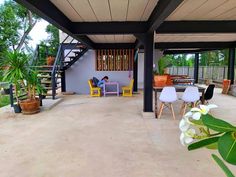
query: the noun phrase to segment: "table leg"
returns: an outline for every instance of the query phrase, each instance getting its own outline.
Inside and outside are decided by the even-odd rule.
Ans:
[[[104,94],[103,92],[105,98],[106,94],[106,89],[105,88],[106,84],[104,82],[103,86],[103,90]]]
[[[203,90],[202,93],[202,100],[201,101],[204,106],[205,103],[205,99],[204,94],[205,96],[205,90]]]
[[[119,84],[117,84],[117,96],[119,96]]]
[[[155,101],[154,99],[155,105],[155,118],[159,117],[158,116],[158,111],[157,98],[157,91],[153,91],[155,92]]]

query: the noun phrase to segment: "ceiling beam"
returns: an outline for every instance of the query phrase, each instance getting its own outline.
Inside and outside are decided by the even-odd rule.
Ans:
[[[53,3],[52,3],[48,0],[14,0],[18,3],[24,6],[30,10],[46,20],[47,21],[63,31],[80,42],[86,45],[90,48],[93,48],[94,43],[86,36],[76,36],[73,34],[72,27],[72,22],[59,10],[55,7]]]
[[[165,34],[184,33],[235,33],[236,31],[236,21],[234,20],[230,21],[167,21],[163,22],[160,26],[156,31],[157,33],[162,34],[167,33]]]
[[[150,32],[155,31],[174,10],[184,1],[182,0],[159,0],[156,6],[152,12],[148,20],[149,26],[149,27],[148,31]]]
[[[236,45],[236,43],[234,42],[158,42],[160,43],[155,43],[155,48],[158,49],[178,49],[196,48],[207,49],[222,48],[226,48],[235,47]]]
[[[128,21],[126,22],[76,22],[72,23],[72,31],[74,34],[85,35],[108,34],[129,34],[144,33],[147,31],[148,27],[148,26],[147,22],[144,22]]]
[[[134,49],[135,47],[135,43],[95,43],[95,45],[94,49]]]
[[[208,51],[221,50],[223,49],[221,48],[214,48],[210,49],[200,49],[186,50],[181,50],[183,49],[179,50],[164,50],[163,54],[166,55],[170,54],[174,55],[177,54],[191,54],[200,53]]]

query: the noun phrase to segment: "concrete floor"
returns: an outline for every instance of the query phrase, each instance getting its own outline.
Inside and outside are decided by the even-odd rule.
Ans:
[[[179,141],[179,135],[178,124],[181,116],[177,116],[178,120],[173,121],[170,112],[164,111],[162,118],[158,120],[151,117],[143,117],[142,110],[142,93],[131,98],[116,97],[96,98],[91,98],[88,96],[66,96],[63,102],[58,105],[51,110],[42,112],[36,115],[27,116],[10,113],[0,113],[0,177],[190,177],[221,177],[225,175],[222,172],[210,157],[210,154],[217,152],[203,149],[192,152],[188,152],[186,148],[181,145]],[[213,110],[212,113],[222,118],[236,123],[235,115],[236,101],[236,97],[227,96],[216,93],[212,102],[218,105],[220,109]],[[179,108],[180,102],[174,105],[177,115]],[[236,167],[231,167],[236,175]]]

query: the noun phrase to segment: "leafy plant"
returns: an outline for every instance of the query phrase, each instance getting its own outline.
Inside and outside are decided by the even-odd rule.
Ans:
[[[166,55],[162,57],[158,60],[157,66],[158,64],[158,71],[154,71],[156,72],[153,74],[158,74],[163,75],[164,73],[165,68],[172,66],[171,59],[172,58],[168,55]]]
[[[1,65],[3,69],[3,76],[4,74],[3,80],[14,84],[15,88],[17,103],[19,103],[18,94],[20,90],[20,89],[24,84],[24,80],[27,76],[28,75],[27,71],[28,67],[28,56],[23,53],[16,51],[10,52],[12,51],[8,51],[4,53],[4,61],[3,59]]]
[[[227,177],[234,177],[233,173],[230,170],[224,163],[224,161],[232,165],[236,165],[236,126],[232,125],[225,121],[217,118],[209,114],[208,113],[210,109],[216,107],[215,105],[203,106],[205,105],[200,105],[200,108],[194,108],[188,113],[184,117],[181,121],[179,127],[182,132],[180,138],[182,145],[190,144],[187,149],[190,151],[205,147],[209,149],[217,149],[223,160],[214,154],[212,154],[212,157],[215,161],[225,173]]]
[[[29,64],[29,58],[26,54],[16,51],[11,52],[9,51],[5,53],[5,59],[4,59],[2,64],[0,65],[4,67],[4,76],[3,80],[14,84],[15,88],[17,102],[19,105],[19,93],[22,89],[23,87],[26,91],[27,89],[28,99],[35,99],[36,93],[40,94],[45,92],[45,91],[41,85],[39,80],[37,76],[37,70],[31,68]]]

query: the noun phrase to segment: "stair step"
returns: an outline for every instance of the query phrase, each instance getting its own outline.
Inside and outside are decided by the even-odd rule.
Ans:
[[[52,83],[50,79],[49,81],[41,81],[41,84],[51,84]],[[61,82],[56,82],[56,84],[59,84]]]
[[[52,71],[53,70],[48,70],[44,69],[46,70],[38,70],[39,73],[51,73]]]
[[[52,90],[52,87],[44,87],[44,89],[48,90]],[[61,86],[57,86],[56,89],[56,90],[60,88],[61,88]]]
[[[33,66],[31,67],[40,68],[53,68],[53,66],[51,65],[40,65],[38,66]]]
[[[39,78],[51,78],[51,76],[49,75],[38,75]]]

